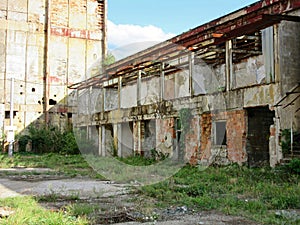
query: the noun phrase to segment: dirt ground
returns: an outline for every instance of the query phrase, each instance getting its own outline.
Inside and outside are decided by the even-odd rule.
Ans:
[[[55,176],[51,176],[47,175],[48,169],[9,169],[9,171],[0,169],[0,173],[5,171],[5,176],[0,176],[0,198],[11,197],[25,195],[53,197],[54,196],[60,196],[54,201],[45,201],[39,203],[44,207],[53,210],[62,210],[66,205],[74,203],[74,200],[68,200],[67,196],[72,196],[76,197],[76,203],[87,203],[100,206],[101,211],[92,216],[93,224],[108,224],[131,225],[141,224],[176,225],[202,225],[210,224],[219,225],[231,225],[246,224],[253,225],[258,224],[244,218],[225,215],[219,212],[212,211],[208,212],[195,212],[185,206],[179,207],[172,207],[165,209],[154,209],[156,208],[146,209],[145,206],[147,200],[141,198],[134,190],[132,186],[124,185],[106,181],[94,180],[86,178],[70,178]],[[28,171],[33,172],[33,175],[28,175]],[[25,171],[27,175],[23,175]]]

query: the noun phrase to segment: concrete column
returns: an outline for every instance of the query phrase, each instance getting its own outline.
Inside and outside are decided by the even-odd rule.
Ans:
[[[193,96],[194,91],[193,90],[193,76],[194,60],[194,52],[193,52],[189,54],[189,92],[190,96]]]
[[[164,98],[164,93],[165,85],[164,87],[165,73],[164,71],[165,67],[165,63],[162,63],[161,66],[160,82],[160,100],[162,101]]]
[[[134,153],[137,154],[141,154],[142,149],[141,132],[141,121],[135,121],[133,127],[134,131],[133,129],[133,135]]]
[[[122,124],[115,124],[113,125],[114,135],[114,145],[117,149],[118,155],[120,157],[122,157],[122,130],[121,128]]]
[[[233,73],[232,68],[233,70],[232,63],[232,42],[233,41],[230,40],[226,41],[226,91],[230,91],[232,89],[233,83]]]
[[[121,109],[122,95],[121,96],[122,84],[122,77],[119,77],[118,80],[118,108]]]
[[[117,138],[122,136],[119,136],[121,129],[119,129],[119,125],[117,124],[113,124],[113,134],[114,134],[113,138],[113,142],[114,148],[118,148],[118,151],[120,150],[118,144],[119,146],[119,138]],[[119,154],[119,152],[118,152],[118,156],[122,156],[123,155]]]
[[[137,87],[137,105],[140,106],[141,104],[141,80],[142,72],[140,69],[138,72]]]
[[[102,126],[101,125],[97,127],[98,133],[98,155],[101,156],[102,156]]]
[[[274,125],[271,125],[270,129],[269,146],[270,161],[270,165],[271,167],[275,167],[277,163],[276,145],[276,139],[275,135],[276,133],[276,129]]]
[[[101,156],[104,157],[106,156],[106,148],[107,150],[106,145],[106,130],[104,125],[100,126],[102,127],[101,130]]]

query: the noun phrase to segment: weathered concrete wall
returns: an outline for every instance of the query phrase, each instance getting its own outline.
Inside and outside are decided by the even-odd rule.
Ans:
[[[299,100],[294,105],[283,110],[277,108],[275,117],[274,106],[290,88],[299,82],[300,68],[299,64],[300,48],[297,34],[300,30],[298,23],[281,21],[279,25],[261,30],[262,43],[255,43],[258,48],[254,51],[250,48],[234,49],[233,62],[229,62],[231,57],[231,50],[226,48],[226,64],[214,65],[207,65],[199,59],[197,54],[195,54],[196,59],[185,64],[185,68],[179,72],[172,68],[168,68],[159,76],[142,80],[140,88],[138,79],[122,87],[121,94],[121,106],[110,112],[101,113],[104,119],[99,124],[114,122],[130,121],[134,122],[134,145],[138,151],[143,148],[142,122],[151,119],[156,120],[156,149],[162,152],[176,154],[177,136],[181,131],[176,131],[176,120],[179,116],[180,109],[185,108],[192,109],[194,116],[191,123],[191,131],[185,136],[185,157],[194,163],[202,159],[208,163],[225,164],[233,162],[244,163],[248,161],[246,145],[249,126],[248,113],[252,107],[256,110],[263,108],[269,112],[268,122],[264,128],[265,136],[270,135],[270,161],[272,166],[278,163],[282,157],[280,146],[280,130],[290,126],[292,117],[293,127],[298,127],[299,113],[295,115],[290,112],[299,108]],[[226,121],[226,144],[217,146],[214,141],[218,121]],[[166,64],[175,66],[180,64],[180,55],[178,58],[161,65],[163,69]],[[257,41],[261,37],[257,35],[244,42],[247,47],[247,42],[253,38]],[[164,100],[160,102],[156,101],[161,95]],[[245,54],[236,58],[234,54]],[[270,125],[277,129],[268,130]],[[293,101],[292,96],[285,101]],[[118,102],[118,96],[115,96],[115,102]],[[140,106],[139,102],[139,93],[141,98]],[[298,11],[292,15],[299,15]],[[265,119],[263,114],[260,119]],[[163,80],[163,85],[159,82]]]
[[[66,86],[82,81],[101,72],[101,57],[105,52],[105,1],[90,0],[86,1],[46,0],[22,0],[16,1],[6,0],[0,2],[0,100],[5,106],[1,113],[9,112],[10,84],[10,78],[15,78],[14,89],[14,109],[16,113],[14,124],[20,132],[32,122],[52,122],[56,125],[66,124],[70,120],[69,116],[62,115],[68,113],[74,113],[75,107],[74,95]],[[9,119],[6,118],[3,125],[9,125]],[[71,93],[71,99],[66,98]]]
[[[235,79],[235,83],[234,87],[237,88],[245,87],[249,86],[254,85],[265,83],[266,73],[265,75],[264,59],[263,55],[259,55],[261,56],[253,57],[249,58],[242,62],[237,64],[234,64],[233,72]]]
[[[298,83],[300,82],[300,60],[299,62],[300,54],[300,43],[298,34],[300,33],[300,27],[299,23],[295,22],[282,21],[279,26],[278,30],[279,36],[279,58],[280,68],[281,90],[281,94],[283,95]],[[300,11],[298,10],[291,15],[300,16]]]
[[[160,95],[160,82],[159,78],[155,77],[154,78],[148,79],[143,79],[141,83],[141,104],[143,105],[152,104],[159,101]]]
[[[129,85],[122,87],[121,92],[121,108],[129,108],[137,106],[137,84],[135,83],[136,84]]]
[[[17,127],[18,131],[22,130],[32,122],[41,116],[43,111],[43,98],[44,90],[43,81],[44,73],[43,75],[44,67],[43,62],[45,44],[44,41],[44,34],[45,22],[44,18],[45,12],[45,5],[44,1],[12,1],[1,1],[0,8],[0,31],[1,35],[0,42],[0,55],[1,59],[0,70],[1,89],[0,96],[1,102],[5,104],[4,112],[8,113],[10,106],[10,78],[15,78],[14,87],[15,90],[13,94],[14,98],[14,111],[16,111],[16,115],[14,119],[14,125]],[[7,117],[2,125],[9,125],[9,120]]]
[[[156,122],[156,141],[157,145],[156,150],[161,153],[162,153],[165,155],[172,155],[174,150],[173,148],[173,144],[175,137],[176,139],[175,128],[175,122],[174,118],[171,118],[167,119],[157,119]]]
[[[245,110],[236,110],[234,111],[230,111],[213,114],[207,113],[202,115],[200,126],[201,126],[201,159],[209,164],[213,163],[221,165],[227,164],[230,162],[235,162],[242,163],[247,161],[246,145],[247,125],[247,118]],[[224,137],[226,137],[226,146],[216,146],[214,143],[216,132],[214,129],[213,123],[219,121],[226,121],[226,135],[224,132]]]
[[[182,140],[185,144],[184,143],[185,149],[184,148],[185,154],[185,161],[187,161],[191,163],[192,165],[196,165],[197,164],[200,157],[200,137],[201,133],[200,126],[200,118],[197,116],[195,116],[190,122],[190,127],[189,131],[185,134],[185,140]],[[187,119],[189,118],[185,118],[183,119]]]
[[[299,83],[300,83],[300,43],[299,39],[300,27],[299,23],[293,22],[283,21],[279,26],[278,30],[279,36],[279,60],[280,80],[281,96],[283,96]],[[287,97],[283,103],[283,107],[278,108],[278,116],[280,117],[281,129],[290,129],[292,125],[294,130],[300,131],[300,112],[299,110],[300,100],[293,102],[297,95],[293,94]],[[292,13],[291,15],[300,16],[300,10]],[[292,101],[294,104],[289,105]],[[299,87],[298,89],[294,91],[299,91]]]

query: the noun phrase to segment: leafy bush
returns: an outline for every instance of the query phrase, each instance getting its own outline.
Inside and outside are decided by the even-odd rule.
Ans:
[[[300,176],[300,160],[299,158],[295,158],[293,159],[289,162],[287,166],[289,170],[293,173],[299,174]]]
[[[26,152],[26,147],[29,141],[30,141],[30,137],[27,135],[23,135],[18,138],[17,136],[17,138],[19,146],[19,152]]]
[[[19,145],[19,152],[26,152],[26,146],[30,141],[32,144],[32,153],[55,153],[72,154],[76,154],[80,153],[74,134],[71,129],[64,131],[60,130],[58,127],[52,126],[48,126],[50,127],[44,126],[40,127],[30,126],[28,129],[28,135],[22,135],[17,138]]]

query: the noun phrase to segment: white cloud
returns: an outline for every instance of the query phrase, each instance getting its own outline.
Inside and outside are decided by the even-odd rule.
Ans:
[[[111,21],[108,21],[107,27],[108,43],[109,49],[111,49],[113,53],[116,57],[118,59],[122,58],[137,52],[160,42],[167,40],[175,35],[171,33],[166,33],[160,28],[152,25],[144,26],[135,25],[129,24],[115,24]]]

